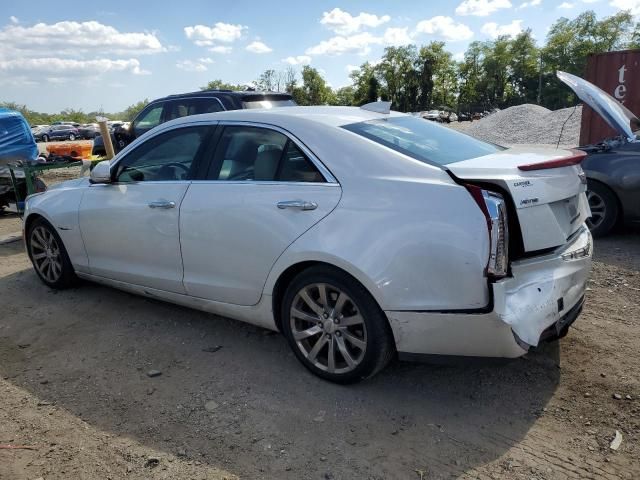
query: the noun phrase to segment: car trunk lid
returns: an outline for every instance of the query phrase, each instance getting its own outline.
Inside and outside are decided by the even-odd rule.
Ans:
[[[563,245],[580,227],[591,214],[584,193],[586,189],[586,179],[579,164],[584,156],[584,152],[542,147],[515,147],[484,156],[449,164],[445,167],[458,179],[473,183],[495,185],[510,196],[517,216],[524,252],[533,252]]]

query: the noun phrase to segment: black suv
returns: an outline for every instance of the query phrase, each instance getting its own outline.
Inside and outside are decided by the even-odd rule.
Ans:
[[[115,152],[117,153],[138,137],[160,124],[177,118],[192,115],[210,113],[227,110],[280,107],[297,105],[290,94],[282,93],[247,91],[215,90],[201,91],[167,96],[150,102],[127,127],[119,127],[114,129],[111,135]],[[106,153],[102,136],[95,136],[92,153],[103,157]]]

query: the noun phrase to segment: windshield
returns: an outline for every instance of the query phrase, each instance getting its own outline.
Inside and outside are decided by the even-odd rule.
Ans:
[[[407,116],[374,120],[346,125],[343,128],[413,158],[429,164],[445,165],[494,153],[503,150],[503,147],[481,141],[447,127],[440,126],[433,122],[429,122],[419,118]]]
[[[243,102],[244,108],[249,109],[265,108],[268,109],[279,107],[296,106],[296,102],[291,99],[284,100],[265,100],[245,101]]]

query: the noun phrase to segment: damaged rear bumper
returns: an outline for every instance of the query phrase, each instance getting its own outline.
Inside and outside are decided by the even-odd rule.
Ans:
[[[397,351],[402,355],[410,356],[423,354],[514,358],[523,355],[532,346],[537,346],[540,341],[562,337],[581,311],[592,261],[592,236],[584,225],[573,237],[569,243],[549,254],[511,263],[511,276],[492,284],[493,294],[493,310],[487,313],[386,311],[395,338]]]

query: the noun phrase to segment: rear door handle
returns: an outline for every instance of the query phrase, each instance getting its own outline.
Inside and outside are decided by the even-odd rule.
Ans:
[[[175,208],[176,204],[172,201],[166,201],[163,200],[159,201],[154,201],[148,204],[149,207],[153,209],[168,209]]]
[[[307,210],[314,210],[318,207],[317,203],[300,200],[293,200],[289,201],[282,201],[277,203],[277,207],[280,209],[294,209],[306,211]]]

